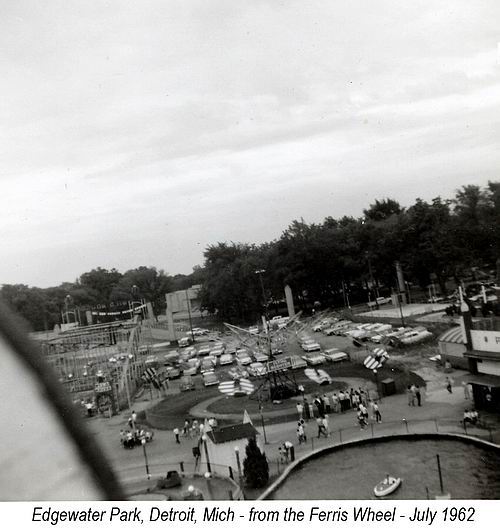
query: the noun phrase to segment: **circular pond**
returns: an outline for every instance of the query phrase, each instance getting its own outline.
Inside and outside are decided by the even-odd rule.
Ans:
[[[437,460],[439,454],[444,490],[453,499],[500,499],[500,449],[451,438],[436,438],[412,439],[406,438],[375,441],[365,444],[341,447],[306,461],[296,468],[268,498],[277,500],[342,499],[375,499],[372,488],[388,474],[402,478],[402,485],[386,499],[432,499],[441,493]]]

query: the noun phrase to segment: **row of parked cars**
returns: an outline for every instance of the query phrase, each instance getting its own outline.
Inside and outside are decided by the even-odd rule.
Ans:
[[[298,337],[300,346],[307,354],[301,357],[309,366],[314,366],[322,364],[326,362],[340,362],[345,360],[349,360],[348,354],[336,348],[330,348],[323,351],[319,343],[312,338],[307,334],[303,334]]]
[[[336,318],[328,318],[317,323],[312,327],[313,331],[318,332],[322,331],[327,336],[333,335],[346,336],[352,338],[355,345],[359,345],[359,343],[369,341],[376,344],[387,344],[395,346],[415,344],[426,340],[432,337],[432,333],[422,326],[414,327],[402,327],[395,329],[390,324],[384,323],[356,323],[349,320],[344,320]]]

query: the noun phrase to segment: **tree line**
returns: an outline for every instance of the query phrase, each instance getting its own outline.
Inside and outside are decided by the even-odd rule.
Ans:
[[[80,310],[83,315],[85,310],[97,309],[103,312],[111,312],[129,309],[128,303],[144,299],[152,303],[156,314],[166,311],[165,293],[173,291],[187,289],[199,280],[199,267],[195,268],[192,274],[172,276],[154,267],[141,266],[122,273],[113,268],[109,270],[99,267],[83,274],[74,282],[65,282],[55,287],[44,288],[32,287],[22,284],[4,284],[0,290],[0,298],[28,322],[33,330],[52,330],[56,324],[61,323],[61,312]],[[68,321],[74,321],[75,316],[71,315]]]
[[[201,303],[203,309],[225,321],[252,321],[265,311],[271,312],[283,304],[284,286],[289,284],[300,309],[315,302],[324,306],[337,306],[348,303],[367,302],[367,296],[387,295],[396,285],[395,261],[400,261],[406,281],[425,290],[432,281],[444,296],[452,284],[457,285],[475,270],[493,270],[500,260],[500,182],[489,182],[485,188],[468,184],[457,191],[454,198],[447,200],[437,197],[428,202],[418,198],[410,207],[405,208],[391,198],[377,199],[358,218],[347,216],[337,219],[330,215],[320,223],[307,223],[303,220],[294,220],[278,239],[260,245],[231,242],[220,242],[205,248],[203,266],[195,267],[191,274],[172,276],[153,267],[144,266],[121,273],[117,270],[98,268],[82,274],[76,281],[45,289],[23,285],[2,285],[0,297],[29,322],[34,330],[50,329],[60,321],[69,295],[72,305],[82,308],[99,306],[108,308],[137,299],[152,301],[156,315],[165,310],[165,293],[185,289],[195,284],[202,284]]]
[[[446,295],[450,287],[450,278],[455,286],[476,272],[494,269],[500,256],[500,182],[489,182],[486,188],[473,185],[463,186],[450,201],[437,197],[429,202],[419,199],[407,209],[391,198],[377,200],[367,208],[359,218],[347,216],[337,219],[329,216],[320,223],[307,223],[302,220],[294,220],[277,240],[260,245],[221,242],[208,247],[204,253],[202,305],[211,312],[217,312],[222,319],[248,321],[262,313],[264,309],[269,311],[283,303],[283,288],[287,283],[292,288],[296,302],[302,308],[315,302],[323,306],[337,306],[349,303],[368,302],[368,295],[373,300],[379,293],[387,295],[397,284],[394,262],[400,261],[406,281],[425,290],[434,282],[442,295]]]

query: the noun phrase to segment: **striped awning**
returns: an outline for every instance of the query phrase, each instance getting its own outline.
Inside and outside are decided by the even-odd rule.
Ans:
[[[247,379],[241,378],[243,379],[221,382],[218,387],[218,388],[221,393],[231,396],[245,394],[249,395],[256,389],[253,383]]]
[[[456,326],[449,329],[442,334],[438,339],[439,342],[455,343],[460,344],[464,344],[465,342],[462,330],[460,326]]]
[[[364,366],[369,369],[373,370],[381,368],[385,362],[388,358],[388,354],[386,350],[382,348],[375,348],[371,353],[371,354],[366,357],[364,361]]]

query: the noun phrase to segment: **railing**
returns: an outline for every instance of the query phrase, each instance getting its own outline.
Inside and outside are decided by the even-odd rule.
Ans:
[[[142,465],[121,469],[116,469],[115,474],[125,489],[132,493],[134,489],[150,485],[159,479],[165,477],[168,471],[176,470],[181,477],[203,477],[208,471],[215,477],[223,478],[227,480],[227,486],[221,498],[213,498],[216,499],[226,499],[230,498],[235,500],[244,499],[241,488],[242,478],[235,469],[229,466],[202,462],[196,463],[192,461],[188,462],[180,461],[179,462],[156,464]]]
[[[500,445],[500,429],[484,423],[479,422],[475,425],[465,423],[454,418],[440,418],[438,419],[410,420],[404,419],[397,421],[383,422],[379,423],[371,422],[362,429],[358,426],[331,430],[328,437],[317,437],[316,424],[312,420],[308,429],[306,422],[307,441],[299,444],[295,438],[294,443],[294,454],[284,453],[279,457],[270,457],[270,461],[282,471],[292,460],[318,449],[364,439],[373,439],[393,435],[404,435],[434,433],[440,433],[459,434],[477,438]]]

